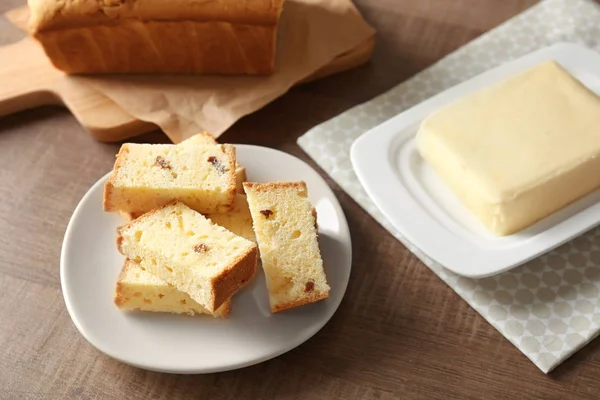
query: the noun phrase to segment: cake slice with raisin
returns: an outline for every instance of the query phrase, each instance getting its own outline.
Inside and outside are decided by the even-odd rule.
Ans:
[[[185,293],[211,312],[215,311],[253,277],[256,270],[258,249],[255,243],[236,235],[180,202],[175,202],[145,214],[118,228],[117,242],[118,250],[127,258],[138,262],[148,271]]]
[[[231,299],[225,301],[223,305],[213,313],[195,301],[187,294],[178,290],[173,286],[149,272],[140,264],[127,259],[124,264],[116,284],[115,303],[119,309],[127,311],[138,310],[142,311],[196,315],[205,314],[217,317],[226,317],[230,313]]]
[[[236,155],[234,146],[226,144],[209,146],[189,144],[185,146],[166,144],[139,144],[127,143],[122,145],[116,159],[112,174],[105,186],[103,206],[105,211],[116,211],[134,214],[141,214],[165,205],[173,201],[180,201],[198,212],[205,213],[227,212],[233,207],[236,191]]]
[[[200,132],[183,141],[178,144],[181,145],[186,145],[190,144],[195,145],[217,145],[218,143],[212,135],[207,132]],[[247,180],[246,169],[236,160],[236,185],[238,193],[243,193],[243,188],[242,184]]]
[[[245,182],[244,186],[252,218],[267,286],[271,312],[278,312],[328,298],[330,286],[328,285],[318,244],[315,214],[309,199],[305,182],[283,182],[261,183]]]

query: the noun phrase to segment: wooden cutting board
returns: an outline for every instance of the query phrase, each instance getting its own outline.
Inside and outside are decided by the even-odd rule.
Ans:
[[[63,73],[53,67],[40,46],[33,40],[27,37],[15,43],[0,47],[0,80],[0,116],[43,105],[64,105],[93,137],[100,141],[107,142],[121,141],[158,128],[153,124],[135,119],[108,98],[85,84],[70,79]],[[374,48],[374,37],[354,49],[339,56],[330,63],[299,83],[304,83],[356,67],[368,61]],[[29,15],[29,9],[25,6],[7,12],[4,16],[12,23],[25,31]]]

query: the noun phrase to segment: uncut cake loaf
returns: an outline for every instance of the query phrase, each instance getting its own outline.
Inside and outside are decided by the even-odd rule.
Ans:
[[[271,312],[278,312],[328,298],[330,286],[328,285],[318,244],[315,215],[309,199],[305,182],[279,182],[263,183],[245,182],[244,186],[250,209],[268,291]]]
[[[205,314],[217,317],[227,317],[230,311],[231,300],[226,300],[222,306],[212,313],[195,301],[188,295],[180,291],[155,275],[147,271],[140,264],[126,259],[116,285],[115,303],[121,310],[134,310],[194,315]]]
[[[126,143],[122,145],[116,159],[112,174],[105,186],[103,206],[105,211],[117,211],[139,215],[157,208],[176,200],[181,201],[198,212],[205,213],[226,212],[232,208],[236,193],[235,148],[228,144],[210,146],[188,144],[184,146],[168,144],[163,145]]]
[[[211,312],[217,309],[254,276],[257,263],[257,244],[229,232],[179,201],[147,213],[119,228],[117,233],[117,245],[120,252],[127,258],[140,263],[145,269],[188,295]]]
[[[222,1],[182,0],[161,1],[151,0],[28,0],[30,12],[29,31],[40,44],[55,67],[67,73],[200,73],[223,74],[269,74],[274,71],[277,31],[284,0],[230,0]]]

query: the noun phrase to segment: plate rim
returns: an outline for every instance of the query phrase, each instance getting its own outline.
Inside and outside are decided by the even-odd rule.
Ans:
[[[488,250],[477,247],[457,237],[443,226],[409,195],[405,195],[401,204],[411,206],[410,211],[418,214],[430,229],[428,236],[434,233],[453,244],[462,247],[440,246],[443,250],[437,248],[426,240],[424,232],[418,232],[414,223],[406,222],[415,215],[405,217],[395,212],[385,194],[385,186],[389,187],[391,182],[400,186],[398,190],[406,194],[407,190],[395,173],[392,148],[400,147],[394,143],[409,126],[421,120],[433,110],[460,97],[547,60],[564,59],[566,54],[572,57],[585,57],[589,64],[597,64],[600,68],[600,54],[579,44],[560,42],[534,51],[485,71],[448,88],[412,106],[371,128],[354,140],[350,149],[350,159],[358,179],[368,196],[398,233],[412,245],[444,268],[460,276],[471,278],[483,278],[499,274],[517,267],[536,257],[542,255],[597,226],[600,220],[577,229],[573,234],[561,234],[558,240],[554,239],[548,246],[537,246],[535,251],[523,251],[516,253],[511,250]],[[587,213],[583,210],[542,231],[552,236],[551,228],[573,221],[577,215]],[[377,167],[381,175],[376,179],[372,179],[368,171]],[[467,256],[458,257],[460,248],[471,251]],[[372,157],[376,154],[386,154],[386,157]],[[571,233],[574,228],[562,228]],[[414,140],[414,134],[405,140]],[[385,184],[384,177],[392,180]]]
[[[60,255],[60,281],[62,297],[70,319],[82,337],[96,350],[124,364],[150,371],[174,374],[205,374],[235,370],[258,364],[275,358],[296,348],[312,338],[324,328],[334,316],[345,297],[351,276],[353,262],[352,239],[347,218],[337,196],[325,179],[312,167],[303,160],[289,153],[273,148],[249,144],[233,144],[237,149],[244,148],[253,151],[261,151],[274,152],[289,157],[302,164],[316,177],[321,180],[333,207],[339,223],[340,236],[347,238],[344,244],[347,252],[348,261],[346,278],[340,284],[339,289],[341,293],[339,297],[331,307],[331,311],[304,336],[297,336],[286,346],[272,353],[246,361],[210,368],[162,368],[155,362],[136,362],[128,360],[100,343],[96,343],[90,336],[88,331],[82,327],[78,314],[74,311],[73,300],[68,289],[67,254],[69,250],[69,243],[74,231],[75,221],[79,219],[85,205],[98,189],[98,186],[103,186],[108,179],[112,171],[108,171],[94,182],[81,197],[71,215],[63,236]]]

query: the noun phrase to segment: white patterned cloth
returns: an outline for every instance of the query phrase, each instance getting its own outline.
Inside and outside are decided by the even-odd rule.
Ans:
[[[543,47],[560,42],[578,43],[600,51],[600,7],[592,0],[545,0],[444,58],[431,67],[387,92],[364,104],[357,106],[314,128],[298,139],[298,144],[357,202],[465,300],[546,374],[599,334],[600,330],[600,228],[591,231],[567,244],[520,267],[493,277],[482,279],[467,279],[447,271],[410,243],[393,228],[364,191],[353,170],[349,155],[351,145],[362,133],[402,111],[454,85],[494,67]]]

